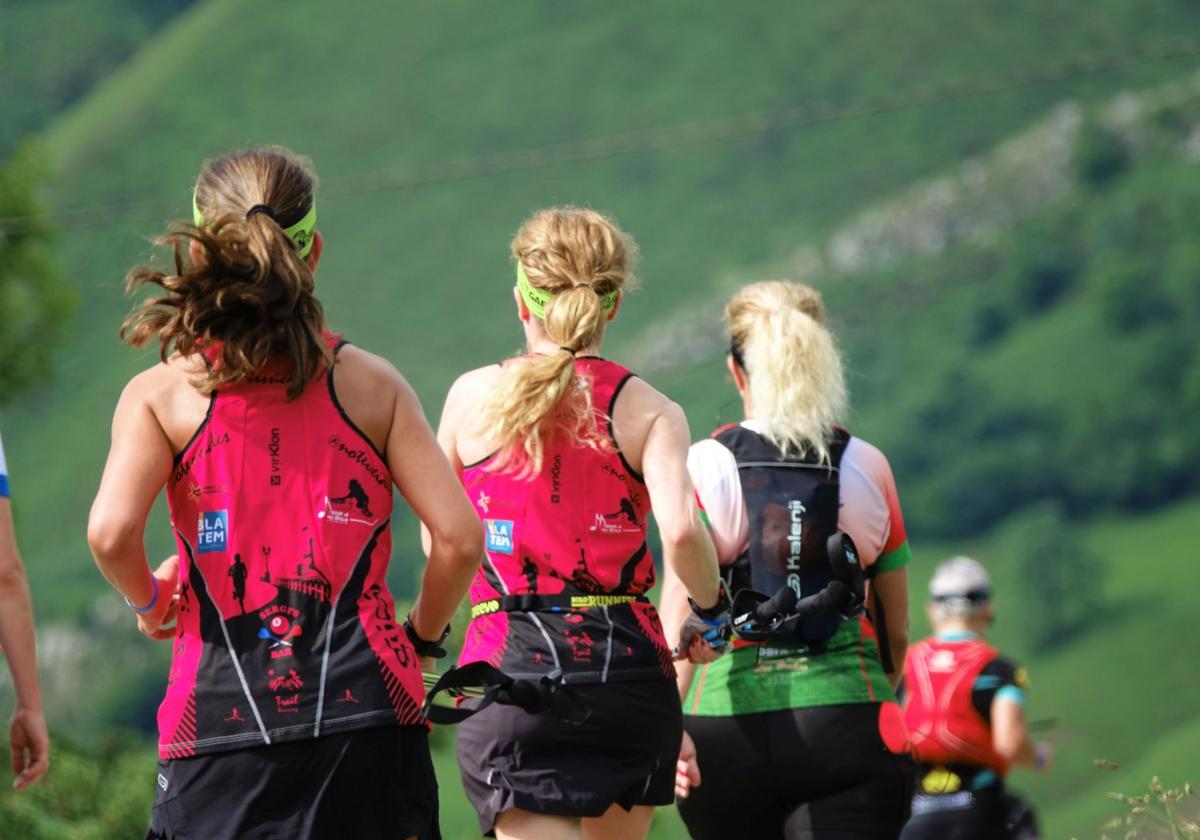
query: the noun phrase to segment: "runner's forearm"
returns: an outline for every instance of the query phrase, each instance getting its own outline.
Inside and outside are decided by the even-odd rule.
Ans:
[[[717,603],[719,596],[719,574],[715,549],[697,513],[693,513],[687,525],[672,532],[662,531],[662,541],[665,567],[673,570],[684,590],[683,610],[687,610],[686,595],[690,595],[701,607],[712,607]],[[678,617],[681,625],[684,616],[682,612]],[[672,629],[678,634],[678,624]]]
[[[420,592],[411,613],[412,625],[421,639],[436,640],[453,617],[459,605],[466,596],[475,573],[482,559],[482,539],[464,539],[452,544],[435,537],[430,540],[429,560],[426,567]]]
[[[659,608],[660,619],[663,623],[665,636],[669,647],[673,650],[678,645],[680,630],[689,609],[684,588],[677,576],[667,567],[664,572]],[[675,662],[678,690],[682,701],[686,696],[695,673],[696,665],[685,658]]]
[[[144,543],[144,528],[131,524],[121,524],[105,522],[93,513],[88,530],[88,542],[97,566],[102,574],[124,599],[135,605],[146,606],[154,597],[154,587]],[[160,593],[160,597],[168,595],[172,593]]]
[[[18,708],[40,710],[42,705],[37,668],[36,645],[33,610],[26,576],[17,548],[13,532],[9,502],[5,499],[0,501],[0,645],[8,661],[14,685]]]
[[[22,570],[12,570],[6,566],[0,574],[0,645],[8,662],[14,685],[17,707],[40,711],[42,703],[37,668],[36,643],[32,605],[25,576]]]

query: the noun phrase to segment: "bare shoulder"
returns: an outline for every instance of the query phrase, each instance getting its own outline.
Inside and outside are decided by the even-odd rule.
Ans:
[[[629,378],[621,390],[615,409],[615,413],[638,417],[651,422],[659,416],[675,418],[684,416],[681,407],[641,378],[635,375]]]
[[[477,395],[490,389],[502,375],[503,367],[499,364],[492,364],[465,372],[458,377],[451,387],[450,393]]]
[[[196,390],[192,382],[204,373],[203,362],[196,357],[173,356],[164,362],[160,362],[134,376],[127,384],[121,398],[143,402],[153,407],[161,406],[172,401],[182,389]]]
[[[686,418],[681,407],[639,377],[633,376],[626,381],[617,399],[612,412],[613,432],[616,444],[632,467],[639,472],[645,471],[644,458],[648,441],[653,436],[662,437],[661,432],[668,432],[668,438],[678,437],[686,443],[688,435]]]
[[[196,382],[207,370],[199,357],[174,356],[149,368],[134,376],[127,384],[121,395],[117,411],[119,416],[131,417],[130,412],[149,411],[177,453],[182,449],[205,418],[211,399],[197,389]]]
[[[451,386],[447,394],[444,412],[444,416],[456,413],[464,406],[477,406],[488,397],[501,376],[504,368],[499,364],[493,364],[465,372],[458,377]]]
[[[356,386],[368,389],[374,388],[393,390],[405,380],[395,366],[385,358],[352,344],[346,344],[338,350],[335,371],[339,388],[343,379],[350,380]]]

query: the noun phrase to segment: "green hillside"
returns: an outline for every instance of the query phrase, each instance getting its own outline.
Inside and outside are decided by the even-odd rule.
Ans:
[[[118,65],[127,59],[172,16],[193,0],[54,0],[53,4],[33,0],[10,0],[0,5],[0,102],[4,102],[4,118],[0,123],[0,160],[6,157],[23,137],[43,129],[65,107],[72,106]]]
[[[50,384],[5,407],[0,423],[8,448],[20,534],[40,617],[53,639],[43,647],[63,702],[56,723],[84,737],[114,724],[147,727],[166,666],[129,632],[87,555],[82,525],[103,464],[110,413],[123,382],[154,359],[118,345],[124,271],[151,253],[145,239],[188,210],[190,184],[203,157],[242,143],[283,143],[314,157],[321,177],[321,226],[328,244],[317,283],[334,328],[394,361],[415,385],[432,419],[454,374],[517,349],[520,333],[509,311],[507,239],[534,208],[572,200],[612,212],[640,241],[644,289],[623,308],[605,352],[644,362],[650,379],[684,403],[697,436],[735,415],[711,318],[731,283],[789,272],[822,283],[851,364],[855,428],[891,455],[912,527],[914,593],[952,547],[978,551],[994,566],[1004,607],[997,638],[1031,666],[1036,717],[1056,717],[1060,764],[1053,777],[1019,780],[1037,797],[1053,836],[1091,836],[1106,813],[1105,789],[1139,790],[1152,772],[1181,783],[1196,752],[1194,641],[1168,641],[1186,618],[1195,570],[1187,540],[1200,520],[1187,399],[1154,412],[1193,386],[1196,286],[1189,224],[1200,196],[1186,142],[1197,123],[1193,108],[1154,108],[1158,122],[1102,131],[1117,93],[1148,91],[1196,71],[1196,49],[1176,36],[1195,30],[1200,10],[1169,0],[1094,3],[1086,15],[1068,1],[886,4],[855,0],[826,5],[697,3],[621,4],[597,13],[549,2],[510,4],[486,17],[477,3],[339,8],[298,0],[283,17],[269,6],[207,0],[190,8],[49,127],[44,139],[56,171],[51,203],[61,211],[60,260],[83,300]],[[1096,616],[1054,644],[1033,644],[1029,519],[1004,520],[1044,497],[1066,504],[1048,520],[1100,559]],[[862,232],[923,218],[951,172],[967,195],[981,172],[1008,201],[991,226],[929,248],[918,235],[895,250]],[[409,595],[421,560],[412,521],[400,519],[394,576],[397,595]],[[1136,446],[1148,415],[1157,423],[1152,492],[1143,496]],[[447,836],[470,836],[471,819],[445,779]],[[855,235],[879,256],[848,270],[829,255]],[[983,212],[956,198],[944,208],[956,231]],[[1161,301],[1128,322],[1113,314],[1142,306],[1141,289],[1158,289]],[[679,336],[680,356],[648,350],[659,336]],[[1101,166],[1113,137],[1121,154],[1113,177]],[[674,815],[663,812],[655,833],[680,837]],[[1097,451],[1120,453],[1121,474],[1109,474]],[[1108,776],[1090,765],[1101,756],[1126,768]],[[1059,185],[1018,197],[1004,185]],[[153,548],[169,548],[164,519]],[[120,680],[93,675],[98,660]],[[1070,171],[1037,168],[1061,159]],[[829,257],[805,273],[813,253]]]
[[[639,238],[645,254],[643,294],[626,307],[611,336],[616,348],[713,282],[816,238],[860,206],[998,141],[1067,96],[1100,97],[1118,87],[1179,74],[1180,61],[1162,61],[918,107],[693,145],[681,142],[608,158],[390,189],[383,175],[476,156],[555,146],[830,102],[850,112],[951,82],[1008,78],[1015,59],[1051,69],[1088,56],[1122,57],[1136,29],[1141,46],[1165,42],[1187,19],[1176,4],[1112,4],[1113,14],[1090,16],[1066,33],[1053,26],[1069,8],[1033,2],[991,11],[950,1],[882,9],[867,3],[800,11],[786,3],[737,10],[722,4],[667,4],[598,17],[569,13],[553,5],[518,5],[484,29],[473,27],[474,3],[441,4],[436,12],[394,7],[329,16],[325,5],[299,3],[284,20],[262,7],[217,0],[194,7],[59,122],[46,138],[60,172],[53,203],[63,209],[139,206],[136,212],[64,215],[61,257],[83,296],[74,336],[60,356],[56,383],[13,407],[5,418],[16,476],[35,475],[18,498],[25,551],[37,559],[33,581],[54,581],[57,596],[38,605],[47,617],[79,614],[97,590],[79,530],[60,526],[82,520],[103,460],[105,430],[120,384],[149,360],[118,346],[116,328],[130,304],[120,295],[124,270],[150,252],[144,238],[160,230],[164,216],[184,214],[198,161],[220,149],[248,142],[282,142],[314,156],[323,177],[322,224],[329,243],[319,282],[334,327],[398,362],[435,416],[447,384],[458,371],[512,351],[519,340],[513,320],[502,315],[509,275],[505,243],[524,215],[550,202],[579,201],[611,211]]]

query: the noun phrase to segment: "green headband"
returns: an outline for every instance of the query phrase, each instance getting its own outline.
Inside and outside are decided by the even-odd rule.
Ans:
[[[306,258],[312,250],[316,220],[316,203],[314,194],[310,208],[299,221],[282,230],[295,244],[300,258]],[[203,215],[198,207],[197,198],[194,192],[193,197],[193,217],[195,225],[199,227],[203,224]]]
[[[530,282],[520,261],[517,260],[517,287],[531,313],[540,320],[545,318],[545,309],[556,293],[535,287]],[[601,307],[606,314],[612,312],[616,305],[620,290],[615,290],[600,297]]]

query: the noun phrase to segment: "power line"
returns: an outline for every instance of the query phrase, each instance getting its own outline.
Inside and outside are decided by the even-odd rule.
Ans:
[[[327,197],[349,196],[478,178],[572,163],[588,162],[644,151],[668,149],[905,110],[1067,81],[1167,60],[1200,57],[1200,39],[1180,38],[1124,50],[1119,53],[1094,53],[1034,68],[1027,68],[983,78],[963,79],[916,87],[902,95],[843,101],[825,100],[784,109],[755,112],[734,117],[641,130],[588,141],[577,141],[438,162],[421,167],[323,179],[321,193]],[[168,213],[179,206],[179,200],[159,200],[63,209],[49,215],[59,229],[70,230],[109,225],[131,215]],[[43,223],[46,219],[28,215],[0,217],[0,230],[10,235]]]

